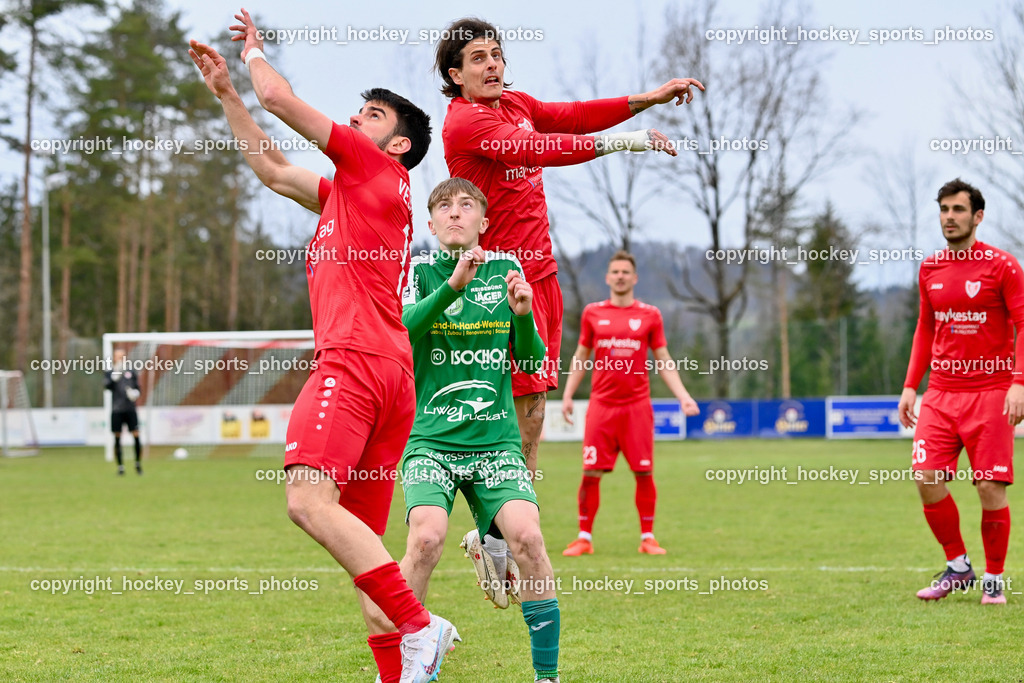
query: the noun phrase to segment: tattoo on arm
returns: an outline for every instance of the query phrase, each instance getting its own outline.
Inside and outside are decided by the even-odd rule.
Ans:
[[[636,96],[628,98],[628,105],[632,114],[637,114],[647,109],[650,105],[646,97],[640,96]]]

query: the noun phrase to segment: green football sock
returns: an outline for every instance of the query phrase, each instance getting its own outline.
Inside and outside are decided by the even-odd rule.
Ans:
[[[558,676],[559,639],[560,629],[560,614],[557,598],[548,600],[528,601],[522,603],[522,612],[530,634],[532,657],[537,679]]]

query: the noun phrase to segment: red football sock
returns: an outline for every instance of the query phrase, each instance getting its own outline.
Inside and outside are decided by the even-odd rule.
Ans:
[[[966,553],[960,529],[960,523],[958,509],[950,493],[939,502],[923,506],[926,519],[934,535],[944,549],[947,561],[955,558]]]
[[[375,659],[382,683],[399,683],[402,671],[402,658],[399,646],[402,639],[401,633],[396,632],[370,635],[367,640]]]
[[[580,532],[592,533],[594,522],[600,503],[600,477],[584,475],[578,494],[579,522]]]
[[[1010,512],[1008,506],[998,510],[982,510],[981,531],[986,560],[986,573],[997,575],[1003,572],[1005,559],[1007,552],[1010,530]]]
[[[653,533],[653,528],[657,495],[652,473],[634,475],[637,483],[635,497],[636,506],[639,513],[641,534],[648,533]]]
[[[429,614],[410,589],[402,575],[397,562],[392,561],[354,577],[353,582],[361,590],[377,605],[402,635],[415,632],[430,624]]]

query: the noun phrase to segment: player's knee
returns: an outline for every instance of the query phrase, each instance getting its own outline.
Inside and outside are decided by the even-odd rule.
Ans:
[[[976,484],[978,494],[984,507],[991,509],[996,509],[1003,506],[1006,500],[1006,487],[1005,483],[986,480],[978,480]]]
[[[291,521],[304,530],[310,527],[314,506],[314,501],[307,490],[303,489],[288,489],[286,494],[287,508],[287,514]]]
[[[533,558],[539,557],[544,551],[544,540],[539,526],[527,526],[516,530],[506,539],[514,556],[518,557],[525,556]]]
[[[440,530],[432,528],[422,528],[411,532],[409,539],[409,548],[415,560],[420,563],[435,564],[439,561],[445,543],[445,534]]]

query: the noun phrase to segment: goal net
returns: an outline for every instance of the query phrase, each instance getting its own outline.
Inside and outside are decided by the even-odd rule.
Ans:
[[[0,371],[0,451],[5,456],[12,457],[16,456],[37,455],[40,450],[24,378],[20,371]]]
[[[312,330],[275,331],[166,333],[112,333],[103,336],[103,355],[110,359],[118,349],[126,354],[123,368],[135,373],[140,389],[136,405],[145,458],[200,458],[282,456],[287,426],[292,407],[315,362]],[[112,397],[108,390],[104,394],[104,409],[109,421]],[[131,445],[132,435],[124,429],[120,436],[123,448]],[[106,460],[113,460],[113,438],[106,444]]]

